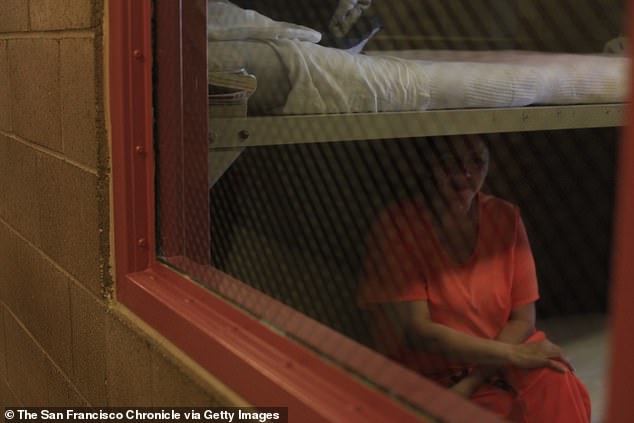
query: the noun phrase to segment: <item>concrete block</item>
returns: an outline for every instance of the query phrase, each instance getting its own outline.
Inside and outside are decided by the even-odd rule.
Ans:
[[[48,383],[48,407],[62,407],[66,408],[71,407],[87,407],[89,405],[82,397],[65,375],[60,372],[49,362],[51,364],[48,369],[47,379]]]
[[[43,352],[19,323],[9,314],[5,315],[7,367],[7,381],[12,391],[20,402],[32,406],[46,406],[48,401],[47,378],[47,360]]]
[[[0,129],[9,132],[11,129],[10,95],[9,76],[7,42],[4,40],[0,40]]]
[[[8,49],[11,96],[11,113],[14,132],[19,136],[56,151],[62,152],[60,99],[59,82],[59,40],[39,38],[8,40]]]
[[[38,254],[33,259],[42,261],[38,267],[39,273],[37,279],[30,281],[25,281],[24,286],[30,293],[30,301],[25,303],[24,315],[23,320],[29,330],[60,368],[70,376],[72,376],[72,366],[71,329],[69,285],[68,277],[55,268],[50,262],[44,261],[42,255]]]
[[[151,354],[148,342],[140,336],[117,317],[111,315],[107,320],[107,354],[108,406],[133,407],[150,406],[152,402],[151,395],[152,386],[151,379],[152,372],[151,367]]]
[[[180,369],[158,351],[153,348],[152,353],[152,405],[156,407],[202,407],[214,405],[210,395],[201,387],[197,384]]]
[[[59,30],[70,29],[89,28],[92,24],[93,4],[97,2],[89,0],[30,0],[30,10],[31,31]]]
[[[98,214],[99,203],[97,197],[97,176],[52,156],[41,154],[38,161],[38,180],[37,191],[38,209],[40,213],[41,243],[42,250],[67,271],[98,295],[100,295],[100,238]]]
[[[23,406],[22,402],[18,400],[10,386],[8,384],[7,380],[3,378],[0,378],[0,404],[6,407],[10,407]]]
[[[96,122],[97,115],[96,108],[95,83],[95,47],[93,39],[88,38],[84,39],[61,39],[60,52],[61,73],[60,77],[62,105],[62,131],[64,150],[66,156],[92,168],[97,168],[97,142],[96,135],[97,131]]]
[[[28,2],[23,0],[2,0],[2,7],[0,7],[0,33],[16,32],[28,30]]]
[[[7,291],[10,281],[9,276],[12,272],[12,268],[14,267],[14,257],[15,251],[13,239],[9,227],[4,224],[5,223],[0,222],[0,302],[5,302],[7,297]],[[0,194],[0,204],[2,201],[2,197]],[[2,154],[2,150],[0,150],[0,157]]]
[[[36,259],[37,253],[11,232],[7,232],[9,238],[12,246],[13,250],[9,255],[10,264],[8,270],[8,277],[6,287],[5,303],[7,307],[24,324],[28,323],[23,321],[24,317],[28,317],[30,307],[33,303],[33,298],[34,294],[31,290],[42,272],[40,261]]]
[[[6,347],[4,323],[5,317],[5,308],[4,304],[0,302],[0,379],[6,379]]]
[[[13,252],[10,253],[12,264],[9,264],[10,273],[6,283],[6,304],[53,360],[68,374],[72,374],[70,300],[68,285],[68,277],[55,268],[41,253],[23,240],[9,233],[7,238],[12,238]]]
[[[37,151],[15,140],[0,136],[0,181],[10,181],[10,183],[0,183],[0,216],[12,227],[37,246],[40,242],[40,226],[37,193]]]
[[[106,337],[106,326],[107,310],[104,304],[83,288],[74,283],[70,283],[71,301],[71,314],[73,337],[72,341],[73,355],[73,380],[76,387],[89,402],[92,406],[107,406],[106,377],[106,358],[105,354],[107,350]]]

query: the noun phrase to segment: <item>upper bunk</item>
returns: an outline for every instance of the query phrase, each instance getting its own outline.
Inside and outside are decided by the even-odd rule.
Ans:
[[[553,53],[511,50],[482,51],[410,49],[357,52],[318,45],[321,33],[305,27],[272,20],[253,11],[247,11],[229,3],[211,1],[209,5],[208,30],[208,59],[209,79],[221,85],[231,79],[235,87],[242,87],[244,107],[237,109],[217,101],[209,107],[209,146],[219,160],[230,163],[244,147],[340,141],[407,138],[476,133],[491,133],[621,126],[627,93],[629,60],[621,55],[597,53],[591,54]]]

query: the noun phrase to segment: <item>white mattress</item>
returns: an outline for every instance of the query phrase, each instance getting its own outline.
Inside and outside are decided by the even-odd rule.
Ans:
[[[258,89],[249,102],[250,113],[259,114],[307,114],[433,110],[444,109],[519,107],[537,104],[580,104],[624,102],[627,91],[628,61],[624,56],[551,54],[513,51],[485,52],[410,51],[357,54],[318,45],[310,29],[272,21],[231,5],[211,1],[209,5],[219,9],[218,13],[208,13],[208,62],[210,71],[227,70],[232,71],[239,65],[258,77]]]

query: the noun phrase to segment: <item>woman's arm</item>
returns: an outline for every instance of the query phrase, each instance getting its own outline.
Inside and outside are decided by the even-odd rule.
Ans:
[[[523,342],[535,332],[535,323],[536,319],[535,304],[533,302],[514,308],[510,315],[509,320],[496,339],[503,342],[511,344],[518,344]]]
[[[393,317],[398,320],[397,324],[407,332],[409,338],[413,340],[416,346],[426,351],[440,354],[451,360],[473,363],[478,365],[499,367],[509,365],[525,368],[549,367],[560,370],[564,367],[553,359],[562,357],[561,349],[553,344],[547,341],[524,344],[511,344],[510,340],[522,338],[520,342],[526,339],[534,329],[534,314],[532,319],[518,319],[504,328],[497,340],[492,340],[481,338],[463,333],[432,321],[430,317],[427,301],[411,301],[392,305]],[[526,310],[518,312],[521,314],[530,314],[530,307]]]
[[[533,302],[517,307],[512,311],[507,323],[496,339],[501,342],[512,344],[521,344],[530,336],[535,332],[535,306]],[[496,366],[484,366],[480,367],[456,384],[453,389],[464,396],[469,396],[485,381],[496,373],[500,367]],[[564,371],[564,366],[560,366],[557,370]]]
[[[426,301],[412,301],[389,305],[390,310],[397,321],[395,326],[402,328],[413,347],[432,353],[438,353],[450,360],[455,361],[467,362],[485,365],[501,366],[507,364],[510,353],[509,346],[502,342],[494,341],[469,335],[432,321],[430,317],[429,309]]]

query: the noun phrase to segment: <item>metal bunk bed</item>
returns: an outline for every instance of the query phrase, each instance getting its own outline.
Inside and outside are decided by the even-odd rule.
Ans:
[[[624,104],[589,104],[591,105],[535,106],[516,108],[484,109],[439,110],[411,112],[356,113],[339,115],[309,115],[246,117],[214,117],[214,109],[210,110],[209,125],[209,181],[211,187],[246,147],[308,143],[352,141],[374,139],[391,139],[479,133],[523,132],[530,131],[611,127],[619,126],[623,123]]]
[[[229,56],[232,68],[228,73],[219,72],[217,84],[221,91],[226,88],[245,88],[248,92],[242,104],[209,104],[209,186],[213,185],[245,148],[259,146],[406,138],[477,133],[492,133],[585,128],[616,127],[622,124],[624,91],[623,62],[616,62],[617,71],[604,71],[613,62],[594,62],[581,56],[550,56],[527,52],[507,52],[501,55],[491,51],[479,57],[465,51],[443,56],[431,51],[369,52],[369,60],[360,55],[343,55],[338,51],[317,46],[311,42],[296,43],[284,40],[286,30],[296,36],[298,28],[259,16],[257,24],[245,18],[238,9],[216,4],[219,13],[226,13],[229,21],[236,21],[252,34],[248,38],[235,38],[235,26],[226,26],[219,17],[213,25],[220,40],[247,40],[234,42],[220,55]],[[373,86],[374,81],[353,79],[351,84],[368,85],[379,106],[375,108],[365,103],[360,107],[325,109],[315,114],[300,101],[269,114],[266,109],[263,116],[247,116],[246,100],[254,91],[268,97],[274,89],[276,96],[292,96],[295,82],[313,79],[325,70],[329,80],[341,78],[339,85],[332,89],[326,85],[302,87],[301,93],[317,92],[324,96],[345,90],[349,76],[345,72],[340,75],[337,65],[342,59],[348,71],[378,74],[380,81]],[[426,85],[437,85],[436,93],[454,100],[441,100],[430,108],[418,99],[401,108],[380,97],[394,87],[400,92],[407,91],[413,79],[417,90],[433,90]],[[367,8],[371,1],[342,0],[330,26],[331,33],[352,8]],[[445,95],[441,90],[452,87],[454,80],[472,97],[478,97],[473,105],[464,105],[454,98],[463,98],[453,92]],[[245,62],[251,61],[249,55],[262,55],[261,64],[255,64],[257,81],[252,76],[234,72]],[[510,98],[530,92],[530,101],[498,101],[496,91],[502,91],[511,87]],[[385,54],[405,65],[373,69],[382,63],[368,61]],[[266,37],[283,38],[274,45],[265,38],[260,44],[249,44],[254,36],[258,42],[261,31],[267,33]],[[476,69],[472,75],[462,76],[455,61]],[[543,82],[544,86],[559,90],[558,84],[563,84],[562,95],[549,96],[549,88],[535,87]],[[481,78],[489,80],[472,90],[467,81],[476,82]],[[313,69],[298,68],[313,60],[319,63]],[[306,40],[315,35],[309,28],[302,28]],[[346,103],[345,96],[331,103],[337,106]],[[403,78],[403,82],[391,85],[390,78]],[[280,87],[294,78],[289,91]],[[431,64],[431,69],[409,64],[423,61],[423,66]],[[241,59],[231,54],[235,50],[243,50]],[[497,68],[483,67],[492,64],[504,69],[496,74]],[[210,53],[220,44],[213,44],[210,37]],[[503,83],[494,82],[499,75],[505,79]],[[452,74],[445,80],[445,68]],[[603,96],[602,88],[607,88],[608,95]],[[525,84],[521,80],[525,77],[531,81]],[[429,92],[416,95],[431,96]]]
[[[311,115],[260,117],[209,118],[210,136],[210,151],[227,148],[306,143],[376,139],[387,139],[480,133],[523,132],[528,131],[621,126],[623,116],[624,104],[594,104],[590,105],[549,106],[534,106],[518,108],[450,110],[410,112],[359,113],[339,115]]]

